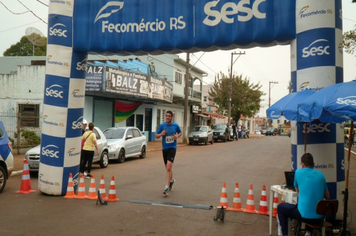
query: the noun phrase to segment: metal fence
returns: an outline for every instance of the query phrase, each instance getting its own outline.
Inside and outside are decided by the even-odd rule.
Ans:
[[[13,147],[18,149],[19,150],[22,148],[26,148],[34,146],[34,144],[29,144],[22,136],[22,130],[31,131],[35,132],[40,138],[40,132],[41,128],[40,125],[42,122],[42,118],[40,117],[32,117],[20,116],[19,114],[12,111],[0,111],[0,119],[3,123],[7,133],[9,137],[13,144]],[[38,120],[38,127],[36,127],[26,126],[26,123],[22,123],[20,122],[29,118]]]

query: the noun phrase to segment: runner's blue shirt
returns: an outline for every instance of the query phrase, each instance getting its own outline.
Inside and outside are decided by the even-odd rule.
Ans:
[[[164,129],[166,132],[166,134],[162,136],[162,148],[163,150],[171,148],[177,148],[177,140],[174,139],[173,135],[181,133],[181,130],[178,124],[174,122],[170,123],[172,124],[167,124],[167,122],[162,122],[164,123],[161,123],[157,131],[157,134],[160,134]]]

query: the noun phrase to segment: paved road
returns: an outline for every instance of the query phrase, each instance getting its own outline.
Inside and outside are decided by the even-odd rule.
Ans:
[[[105,176],[106,190],[108,194],[111,176],[115,177],[117,197],[121,200],[117,202],[111,202],[106,206],[95,205],[96,201],[90,200],[66,199],[56,196],[47,196],[38,192],[27,194],[18,194],[14,192],[20,189],[21,176],[11,177],[4,192],[0,195],[1,207],[0,235],[122,235],[264,235],[268,235],[268,216],[238,212],[227,212],[224,224],[213,220],[216,213],[215,209],[209,210],[197,209],[202,206],[219,206],[222,184],[226,182],[229,205],[232,205],[235,183],[239,183],[242,206],[245,207],[250,184],[253,184],[256,210],[258,210],[262,187],[266,184],[268,192],[270,185],[283,183],[284,179],[283,171],[290,169],[290,139],[286,137],[253,137],[248,139],[230,142],[195,146],[186,146],[178,148],[176,161],[173,168],[174,176],[177,180],[173,190],[166,199],[162,194],[165,178],[165,172],[161,155],[161,151],[150,151],[145,159],[132,158],[123,163],[110,163],[109,167],[104,170],[95,165],[93,172],[96,176],[96,184],[98,189],[101,173]],[[354,196],[356,192],[355,181],[356,169],[351,167],[350,208],[352,212],[356,212]],[[172,206],[132,203],[133,200],[150,201],[156,203],[162,202]],[[31,181],[33,189],[37,189],[37,179],[32,177]],[[194,208],[179,208],[176,204],[190,205]],[[350,225],[351,232],[356,232],[355,222]],[[88,192],[90,180],[85,179],[86,187]],[[277,235],[276,227],[273,228],[273,235]],[[356,159],[352,157],[351,166]],[[274,218],[273,225],[277,224]]]

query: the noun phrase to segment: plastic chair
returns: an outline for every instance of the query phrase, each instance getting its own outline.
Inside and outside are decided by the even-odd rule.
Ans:
[[[299,234],[302,229],[301,228],[301,224],[304,223],[312,229],[312,236],[316,236],[318,231],[320,232],[322,236],[325,236],[325,228],[332,228],[333,226],[330,222],[326,221],[326,217],[335,215],[337,213],[339,204],[338,200],[322,200],[318,202],[316,212],[321,215],[323,215],[323,217],[320,221],[320,223],[308,223],[303,220],[303,219],[298,221],[297,224],[296,231],[296,235],[300,235]],[[305,229],[302,230],[305,231]]]

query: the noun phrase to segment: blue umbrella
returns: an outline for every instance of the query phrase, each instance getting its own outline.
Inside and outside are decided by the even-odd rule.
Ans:
[[[299,104],[299,112],[302,117],[308,117],[309,121],[317,119],[325,123],[340,123],[346,120],[351,120],[351,131],[349,140],[353,140],[353,123],[356,119],[356,80],[350,82],[340,83],[329,86],[323,89],[311,96],[303,103]],[[346,185],[344,193],[344,209],[343,230],[341,235],[347,235],[347,211],[348,195],[349,173],[349,165],[346,165]],[[350,154],[352,141],[349,142],[348,159],[348,163],[350,163]]]
[[[318,118],[321,122],[328,123],[340,123],[346,120],[356,120],[356,81],[352,81],[350,82],[334,84],[323,89],[309,97],[303,102],[299,104],[298,112],[303,119],[303,121],[311,121]]]
[[[297,121],[301,121],[300,114],[299,116],[298,109],[298,105],[302,102],[307,98],[311,96],[316,92],[312,90],[307,89],[309,90],[304,90],[297,92],[291,93],[285,96],[268,108],[266,112],[267,113],[267,117],[271,119],[277,119],[281,116],[283,115],[287,120]]]

